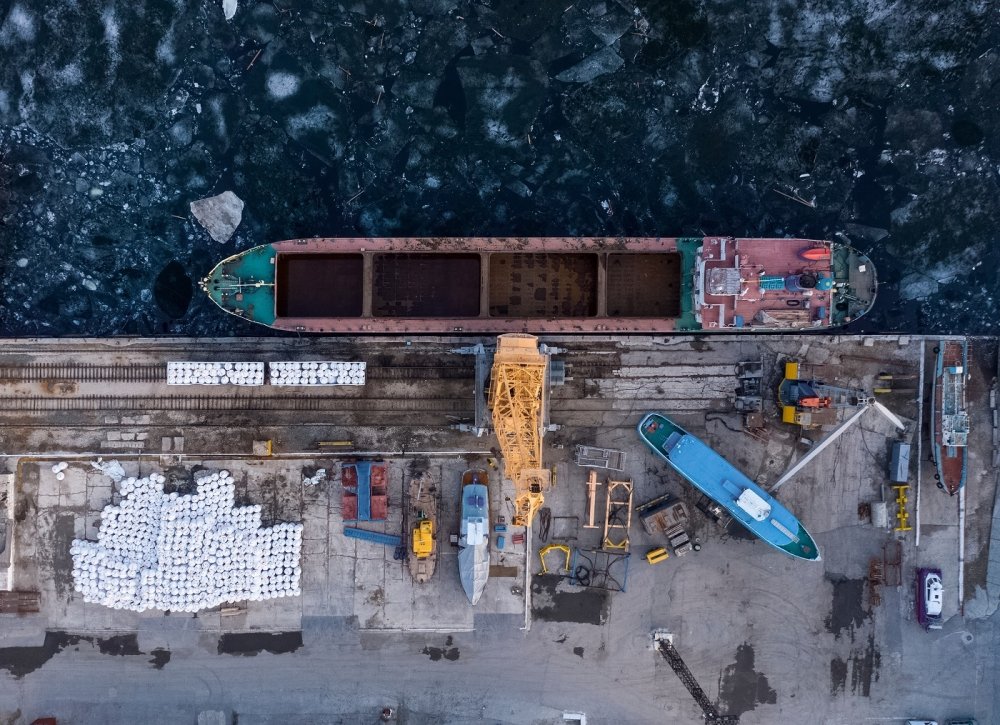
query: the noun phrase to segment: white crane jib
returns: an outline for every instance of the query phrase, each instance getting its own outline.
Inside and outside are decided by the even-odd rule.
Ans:
[[[838,438],[851,426],[862,417],[868,409],[873,408],[877,410],[897,428],[901,430],[905,429],[905,425],[896,415],[880,402],[869,397],[859,409],[843,422],[802,458],[788,469],[775,483],[770,489],[772,493],[793,477],[809,464],[813,459]]]

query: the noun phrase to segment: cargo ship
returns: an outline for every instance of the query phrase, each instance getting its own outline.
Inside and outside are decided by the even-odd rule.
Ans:
[[[937,471],[935,475],[938,486],[954,496],[965,484],[967,475],[967,446],[969,431],[969,416],[966,409],[967,345],[966,340],[940,341],[937,348],[936,367],[933,382],[933,405],[931,410],[933,438],[932,450]]]
[[[407,558],[408,567],[412,578],[416,583],[421,584],[428,582],[435,571],[437,556],[437,488],[426,474],[411,480],[409,492],[409,514],[414,522],[410,531],[410,545]]]
[[[300,333],[645,333],[745,332],[821,330],[845,325],[866,313],[874,302],[878,283],[871,260],[848,245],[818,240],[716,237],[678,238],[644,237],[536,238],[514,237],[434,238],[321,238],[288,240],[256,247],[222,260],[199,285],[225,312],[274,329]]]
[[[489,547],[489,522],[488,473],[483,470],[469,470],[463,473],[461,491],[462,497],[458,563],[461,583],[470,602],[474,605],[478,602],[485,588],[489,575],[490,558]]]
[[[661,413],[650,413],[643,418],[638,427],[639,436],[650,448],[699,491],[722,507],[751,533],[775,548],[793,557],[811,561],[820,561],[820,553],[814,540],[793,514],[707,445]]]

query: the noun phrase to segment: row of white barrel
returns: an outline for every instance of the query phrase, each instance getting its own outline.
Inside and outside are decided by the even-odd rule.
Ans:
[[[360,362],[325,361],[280,361],[267,363],[269,384],[276,386],[301,386],[364,385],[366,380],[366,363]],[[167,362],[167,385],[220,385],[261,386],[265,384],[265,362]]]

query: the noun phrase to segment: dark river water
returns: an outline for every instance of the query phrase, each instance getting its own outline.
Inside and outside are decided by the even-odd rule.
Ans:
[[[0,335],[255,335],[266,331],[220,312],[197,288],[197,281],[221,258],[257,244],[300,236],[377,235],[725,235],[845,238],[874,257],[882,283],[879,302],[857,331],[997,333],[1000,188],[1000,16],[990,2],[675,1],[415,0],[408,2],[239,2],[232,20],[225,19],[222,0],[77,3],[0,0]],[[241,225],[227,243],[214,242],[189,212],[189,202],[230,190],[246,202]]]

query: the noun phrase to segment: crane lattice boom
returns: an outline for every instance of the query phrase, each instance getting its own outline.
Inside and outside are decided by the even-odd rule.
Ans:
[[[543,416],[549,358],[539,352],[537,338],[530,335],[514,333],[499,336],[491,374],[489,401],[494,426],[504,461],[504,475],[514,483],[516,491],[514,525],[529,525],[544,500],[544,493],[550,483],[550,472],[542,467],[542,446]]]

